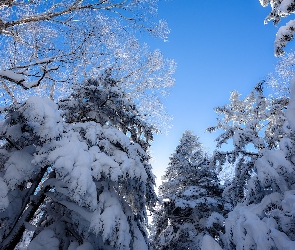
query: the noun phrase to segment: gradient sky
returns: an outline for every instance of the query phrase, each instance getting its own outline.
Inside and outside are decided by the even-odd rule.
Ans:
[[[154,49],[158,48],[164,53],[165,57],[172,58],[177,62],[176,83],[170,94],[164,101],[168,111],[174,118],[172,122],[173,126],[168,135],[156,135],[151,149],[153,156],[153,165],[154,173],[157,177],[157,184],[161,184],[161,178],[169,162],[169,157],[174,151],[183,132],[188,129],[193,131],[198,136],[205,147],[210,151],[214,150],[216,134],[210,134],[205,131],[208,126],[215,125],[217,115],[212,108],[228,103],[230,91],[237,90],[244,95],[249,93],[253,87],[269,73],[273,71],[277,60],[274,56],[273,44],[277,28],[271,23],[264,25],[264,19],[270,11],[270,7],[264,8],[260,5],[259,0],[246,0],[242,1],[232,0],[206,0],[202,1],[196,0],[173,0],[169,1],[162,1],[159,6],[159,18],[167,20],[171,31],[168,42],[150,39],[147,43]]]

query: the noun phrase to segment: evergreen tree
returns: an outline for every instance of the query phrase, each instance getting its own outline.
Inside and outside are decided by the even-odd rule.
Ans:
[[[222,165],[227,161],[235,165],[235,175],[232,181],[222,194],[236,206],[225,221],[226,235],[225,249],[294,249],[295,245],[294,236],[294,209],[291,204],[294,199],[294,189],[295,179],[293,174],[295,169],[292,160],[294,153],[294,137],[290,123],[290,119],[286,114],[294,115],[294,111],[284,112],[289,102],[288,98],[266,98],[263,93],[263,85],[259,84],[245,100],[240,100],[236,94],[231,99],[231,104],[218,109],[224,116],[218,123],[219,128],[223,128],[225,132],[218,137],[218,142],[226,143],[231,138],[233,143],[233,150],[225,152],[216,152],[215,157]]]
[[[90,80],[80,87],[75,89],[72,95],[60,102],[59,106],[49,99],[37,97],[31,97],[23,104],[5,110],[6,118],[1,125],[1,138],[4,142],[1,147],[1,171],[0,175],[1,195],[1,225],[6,225],[0,229],[1,249],[11,249],[19,243],[23,234],[27,230],[25,241],[31,235],[32,239],[27,249],[75,249],[82,246],[88,249],[148,249],[146,226],[147,220],[146,208],[152,208],[157,200],[154,191],[154,177],[151,171],[147,149],[152,138],[153,129],[141,119],[135,105],[107,74],[96,80]]]
[[[222,130],[222,132],[217,138],[217,149],[214,153],[214,163],[219,166],[220,171],[229,164],[234,165],[235,174],[233,180],[226,188],[224,194],[225,199],[234,205],[244,200],[247,192],[247,183],[253,174],[257,173],[254,165],[256,161],[263,153],[266,150],[276,149],[279,144],[280,138],[286,135],[285,126],[284,126],[286,119],[284,111],[289,102],[288,98],[266,98],[263,91],[264,82],[261,82],[252,90],[250,94],[243,99],[240,98],[240,94],[236,91],[231,92],[230,102],[231,103],[215,109],[220,116],[217,126],[208,128],[209,133],[218,130]],[[225,151],[223,149],[224,144],[232,144],[232,148]]]
[[[204,235],[209,235],[222,244],[224,213],[224,208],[221,196],[222,192],[219,181],[207,155],[205,154],[197,136],[190,131],[185,131],[175,152],[170,158],[169,165],[164,176],[164,181],[159,188],[159,197],[162,202],[161,206],[156,212],[153,219],[153,230],[152,243],[155,249],[201,249],[203,239]]]

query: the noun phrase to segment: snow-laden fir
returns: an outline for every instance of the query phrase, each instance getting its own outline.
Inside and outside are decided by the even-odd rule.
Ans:
[[[24,103],[6,110],[6,118],[1,124],[1,134],[3,142],[1,148],[1,157],[2,167],[0,183],[1,187],[1,225],[1,248],[6,249],[15,247],[25,231],[33,231],[32,240],[27,249],[78,249],[80,245],[88,245],[90,249],[148,249],[148,243],[146,227],[147,219],[146,207],[152,208],[157,199],[153,189],[154,180],[147,152],[153,129],[142,120],[134,104],[109,76],[103,76],[96,80],[89,80],[82,87],[75,89],[72,95],[57,104],[47,98],[31,97]]]

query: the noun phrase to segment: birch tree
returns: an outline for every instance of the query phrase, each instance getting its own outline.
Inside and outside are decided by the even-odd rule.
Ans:
[[[134,0],[104,0],[48,1],[34,0],[30,1],[18,0],[12,1],[1,1],[0,10],[0,73],[2,100],[3,105],[22,102],[32,95],[45,96],[55,100],[70,94],[73,85],[79,85],[91,77],[96,78],[107,69],[112,69],[113,77],[128,92],[137,100],[139,108],[150,114],[145,117],[151,121],[151,116],[159,120],[163,117],[167,117],[160,99],[174,83],[173,75],[175,68],[175,63],[171,60],[165,59],[160,50],[150,51],[146,44],[141,44],[135,37],[140,32],[145,32],[165,40],[169,32],[166,22],[162,20],[157,21],[157,0],[138,1]]]

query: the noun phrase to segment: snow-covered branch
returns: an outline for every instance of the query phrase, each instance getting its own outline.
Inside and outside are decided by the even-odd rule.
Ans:
[[[295,13],[295,4],[294,0],[259,0],[262,6],[265,7],[269,5],[270,3],[271,9],[272,9],[270,13],[265,19],[265,23],[268,23],[269,21],[273,21],[274,25],[277,25],[280,21],[282,17],[286,17],[290,15]],[[287,43],[293,40],[294,35],[295,31],[295,20],[291,20],[284,26],[280,27],[276,35],[275,44],[274,42],[275,47],[274,52],[275,50],[275,56],[280,56],[284,53],[284,49]]]

